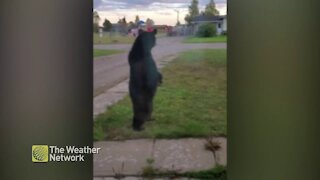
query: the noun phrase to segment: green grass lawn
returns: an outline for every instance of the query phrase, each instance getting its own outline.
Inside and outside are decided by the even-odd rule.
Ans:
[[[111,36],[110,37],[108,33],[105,33],[103,37],[100,37],[98,33],[94,33],[93,36],[94,45],[95,44],[131,44],[133,43],[135,38],[131,36],[124,36],[119,34],[115,34]]]
[[[99,115],[94,123],[94,140],[101,140],[107,139],[112,140],[118,140],[140,138],[168,138],[201,137],[226,135],[226,127],[227,123],[226,118],[226,50],[195,50],[183,53],[166,67],[162,71],[164,79],[163,83],[158,89],[154,102],[154,107],[153,118],[156,120],[145,123],[145,131],[139,132],[133,131],[131,127],[132,119],[132,109],[129,97],[124,98],[124,99],[110,108],[106,113]]]
[[[210,37],[206,38],[202,37],[189,37],[184,40],[185,43],[212,43],[223,42],[227,42],[227,36],[217,36],[215,37]]]
[[[124,51],[118,50],[106,50],[94,49],[94,50],[93,54],[94,52],[94,57],[105,56],[113,54],[121,53]]]

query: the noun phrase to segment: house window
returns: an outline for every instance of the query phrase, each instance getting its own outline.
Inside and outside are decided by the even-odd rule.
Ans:
[[[221,24],[219,22],[218,24],[218,28],[221,28]]]

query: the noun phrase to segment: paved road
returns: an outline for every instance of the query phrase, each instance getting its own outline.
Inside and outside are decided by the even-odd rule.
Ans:
[[[129,67],[127,59],[128,53],[131,48],[131,44],[118,44],[116,45],[95,45],[94,48],[97,49],[117,49],[124,50],[125,53],[95,58],[94,61],[94,95],[96,96],[102,93],[106,90],[110,88],[128,78],[129,71]],[[186,44],[182,43],[184,37],[164,37],[158,39],[155,47],[152,51],[155,61],[159,61],[161,59],[176,55],[177,53],[193,49],[221,49],[226,48],[226,43],[216,43]]]

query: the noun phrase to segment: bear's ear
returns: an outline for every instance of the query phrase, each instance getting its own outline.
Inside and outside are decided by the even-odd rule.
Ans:
[[[154,29],[153,33],[156,34],[157,34],[157,29]]]
[[[138,34],[139,35],[141,35],[144,31],[141,29],[139,29]]]

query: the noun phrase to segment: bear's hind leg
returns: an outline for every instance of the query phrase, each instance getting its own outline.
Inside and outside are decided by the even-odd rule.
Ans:
[[[146,111],[147,119],[145,120],[149,121],[152,121],[153,120],[152,117],[153,106],[153,102],[152,98],[150,99],[149,99],[146,105]]]
[[[144,100],[140,99],[140,100],[133,102],[134,112],[133,122],[132,126],[135,131],[139,131],[143,130],[143,125],[147,118],[146,109],[146,102],[145,104]]]

